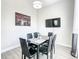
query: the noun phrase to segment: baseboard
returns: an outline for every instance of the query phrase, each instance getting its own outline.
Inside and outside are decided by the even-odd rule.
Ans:
[[[55,44],[59,45],[71,48],[71,46],[69,45],[57,43]]]
[[[1,50],[1,53],[3,53],[11,50],[20,46],[18,45],[14,46],[13,46],[3,50]]]
[[[15,45],[17,46],[13,46],[3,50],[1,50],[1,53],[3,53],[11,50],[20,46],[21,45]],[[55,43],[58,45],[59,45],[71,48],[71,46],[63,44]]]

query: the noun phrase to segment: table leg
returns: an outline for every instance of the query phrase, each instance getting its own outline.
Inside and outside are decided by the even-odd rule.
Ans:
[[[37,47],[37,59],[39,59],[39,44]]]

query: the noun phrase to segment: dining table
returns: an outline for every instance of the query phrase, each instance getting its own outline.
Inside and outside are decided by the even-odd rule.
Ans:
[[[29,39],[27,40],[31,43],[37,45],[37,59],[39,59],[39,51],[40,45],[47,41],[48,39],[49,41],[49,37],[47,36],[41,36],[41,37]]]

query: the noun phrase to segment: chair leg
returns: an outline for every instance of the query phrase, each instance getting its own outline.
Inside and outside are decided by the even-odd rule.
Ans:
[[[23,59],[23,53],[21,58]]]
[[[31,59],[30,57],[29,59]]]
[[[54,46],[54,55],[55,53],[55,44]]]
[[[43,53],[42,54],[43,56]]]
[[[35,59],[35,55],[34,58]]]
[[[26,59],[26,56],[24,56],[24,59]]]
[[[54,58],[53,57],[53,50],[51,50],[50,53],[50,59]]]
[[[47,55],[47,59],[48,59],[48,53]]]

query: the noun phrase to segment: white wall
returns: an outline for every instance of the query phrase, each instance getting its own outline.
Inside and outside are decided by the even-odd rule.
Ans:
[[[73,27],[72,29],[73,25],[72,27],[73,23],[73,19],[74,5],[74,1],[72,0],[64,0],[60,1],[47,7],[43,8],[38,11],[39,12],[38,15],[38,20],[39,18],[38,23],[38,29],[40,33],[41,31],[41,34],[46,35],[48,31],[49,33],[50,31],[55,32],[53,33],[57,34],[57,36],[56,43],[62,45],[66,46],[71,47],[71,43],[72,39],[71,34],[72,36],[72,31]],[[57,18],[55,17],[60,17],[61,19],[61,27],[59,28],[46,28],[45,25],[45,20],[48,19],[53,18]]]
[[[79,31],[79,27],[78,29],[79,22],[79,18],[78,20],[79,16],[79,13],[78,15],[79,11],[78,7],[79,1],[75,0],[74,12],[74,16],[73,29],[73,33],[77,33],[78,35]]]
[[[2,13],[1,26],[1,48],[2,52],[6,52],[5,51],[13,48],[19,45],[19,37],[23,37],[27,35],[26,34],[29,32],[33,32],[36,31],[36,26],[37,28],[36,23],[37,25],[36,20],[36,14],[37,14],[35,9],[33,9],[31,1],[27,0],[2,0],[2,9],[1,13],[2,11],[1,15]],[[15,12],[17,12],[27,15],[31,16],[31,26],[15,26]]]
[[[2,11],[1,16],[2,14],[1,18],[2,16],[1,21],[1,48],[2,52],[6,52],[5,51],[13,48],[18,46],[19,44],[19,37],[25,37],[28,32],[34,32],[38,30],[40,33],[46,35],[47,33],[47,32],[51,31],[57,34],[57,40],[56,40],[57,42],[55,43],[67,46],[71,46],[71,36],[72,32],[73,16],[73,6],[74,8],[73,4],[74,6],[73,2],[75,1],[71,0],[63,0],[54,4],[51,5],[47,7],[43,8],[37,12],[34,8],[33,10],[32,3],[32,1],[30,0],[2,0],[2,8],[0,9],[2,9],[1,13]],[[31,26],[15,26],[15,12],[17,12],[27,15],[31,16]],[[61,27],[59,28],[46,28],[45,25],[45,19],[53,18],[57,18],[55,17],[61,17]]]

